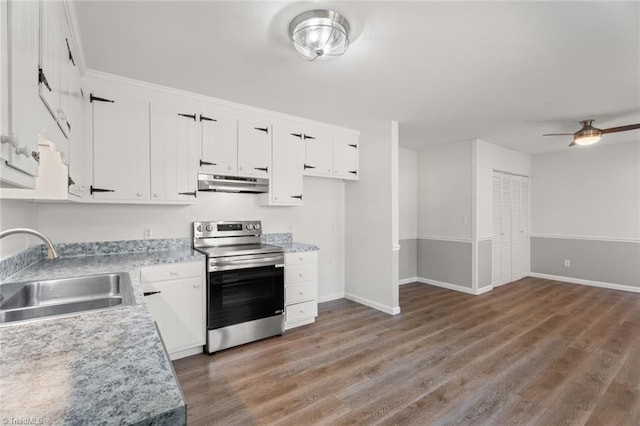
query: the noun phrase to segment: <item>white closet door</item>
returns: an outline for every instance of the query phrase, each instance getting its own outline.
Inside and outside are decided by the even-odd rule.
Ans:
[[[529,205],[528,201],[529,193],[528,177],[522,177],[498,172],[494,172],[493,179],[493,224],[492,259],[492,285],[497,286],[520,279],[527,274],[529,250]]]
[[[512,189],[511,210],[511,260],[511,274],[510,281],[518,280],[524,276],[524,244],[520,236],[523,231],[522,202],[522,189],[521,182],[523,178],[514,176],[508,178],[511,182]]]
[[[511,200],[511,185],[509,180],[505,179],[504,174],[498,173],[494,173],[493,182],[493,238],[492,242],[493,246],[492,255],[492,282],[494,286],[501,285],[509,281],[511,276],[511,222],[510,218]]]

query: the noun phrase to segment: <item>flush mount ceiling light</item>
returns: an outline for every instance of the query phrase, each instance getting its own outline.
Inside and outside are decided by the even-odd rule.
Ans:
[[[349,44],[349,35],[350,27],[348,22],[342,15],[335,11],[331,10],[312,10],[300,14],[291,21],[289,28],[289,33],[294,50],[300,55],[306,59],[312,61],[319,58],[339,56],[345,53]]]

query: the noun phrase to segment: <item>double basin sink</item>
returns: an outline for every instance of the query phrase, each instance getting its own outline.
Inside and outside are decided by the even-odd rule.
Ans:
[[[135,304],[135,299],[128,273],[110,273],[97,275],[79,277],[0,284],[0,325],[21,321],[40,319],[100,310],[112,309]]]

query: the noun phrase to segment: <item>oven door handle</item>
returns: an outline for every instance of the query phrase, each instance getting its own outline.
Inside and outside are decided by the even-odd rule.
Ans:
[[[210,262],[209,269],[212,272],[235,269],[239,269],[268,266],[273,266],[276,268],[284,268],[283,256],[277,256],[275,257],[253,259],[241,259],[235,260],[231,259],[220,261]]]

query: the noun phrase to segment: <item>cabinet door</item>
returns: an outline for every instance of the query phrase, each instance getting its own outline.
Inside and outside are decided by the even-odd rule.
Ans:
[[[149,164],[149,102],[141,99],[131,99],[124,96],[115,96],[95,93],[91,95],[100,97],[111,96],[108,100],[103,101],[93,98],[92,104],[93,140],[93,160],[94,166],[92,194],[94,199],[133,200],[148,200],[150,187],[149,180],[150,173]]]
[[[153,318],[156,322],[169,353],[205,344],[204,287],[202,276],[189,279],[143,284],[143,292],[159,292],[145,297]]]
[[[190,279],[177,282],[175,287],[176,305],[175,309],[178,326],[180,332],[178,342],[181,349],[184,349],[205,344],[205,323],[204,302],[205,298],[204,283],[202,278],[192,278]]]
[[[69,192],[75,195],[82,197],[88,195],[88,190],[91,179],[91,162],[88,144],[90,143],[84,135],[84,101],[83,94],[80,83],[80,73],[77,66],[73,66],[70,70],[70,86],[67,106],[69,121],[71,132],[69,142],[68,172],[70,181]]]
[[[195,200],[197,193],[198,149],[196,102],[188,99],[171,97],[165,100],[151,102],[150,118],[151,122],[150,148],[151,160],[151,201],[162,201]]]
[[[333,145],[331,137],[326,130],[318,128],[310,128],[305,133],[305,153],[304,174],[311,176],[332,176],[333,172]]]
[[[268,178],[270,174],[271,168],[272,129],[271,122],[267,118],[248,116],[239,118],[238,127],[238,174],[242,176],[261,177]]]
[[[38,94],[38,83],[36,77],[38,66],[40,3],[33,1],[23,1],[13,0],[6,3],[8,44],[7,59],[9,70],[7,77],[9,89],[3,96],[7,96],[6,101],[7,108],[10,111],[8,125],[3,134],[11,138],[11,144],[2,143],[2,158],[13,168],[32,176],[38,176],[38,164],[31,154],[38,151],[39,112],[42,107]]]
[[[334,148],[333,159],[334,169],[333,171],[334,177],[338,177],[344,179],[358,179],[358,164],[359,160],[358,147],[358,138],[357,134],[344,132],[346,133],[339,133],[334,136]]]
[[[200,171],[204,173],[221,173],[234,174],[237,172],[238,150],[238,130],[237,126],[238,120],[236,115],[229,109],[216,104],[201,102],[199,105],[199,118],[201,129],[201,144]]]
[[[69,130],[66,124],[66,117],[62,101],[68,88],[65,70],[68,54],[66,49],[65,38],[66,18],[62,2],[58,0],[42,1],[42,6],[40,52],[40,67],[43,78],[39,87],[41,99],[65,135],[68,136]]]
[[[271,175],[270,190],[271,200],[272,204],[283,205],[302,205],[303,189],[303,171],[305,147],[304,136],[302,132],[295,127],[284,124],[274,126],[273,152],[272,163],[273,170]]]

